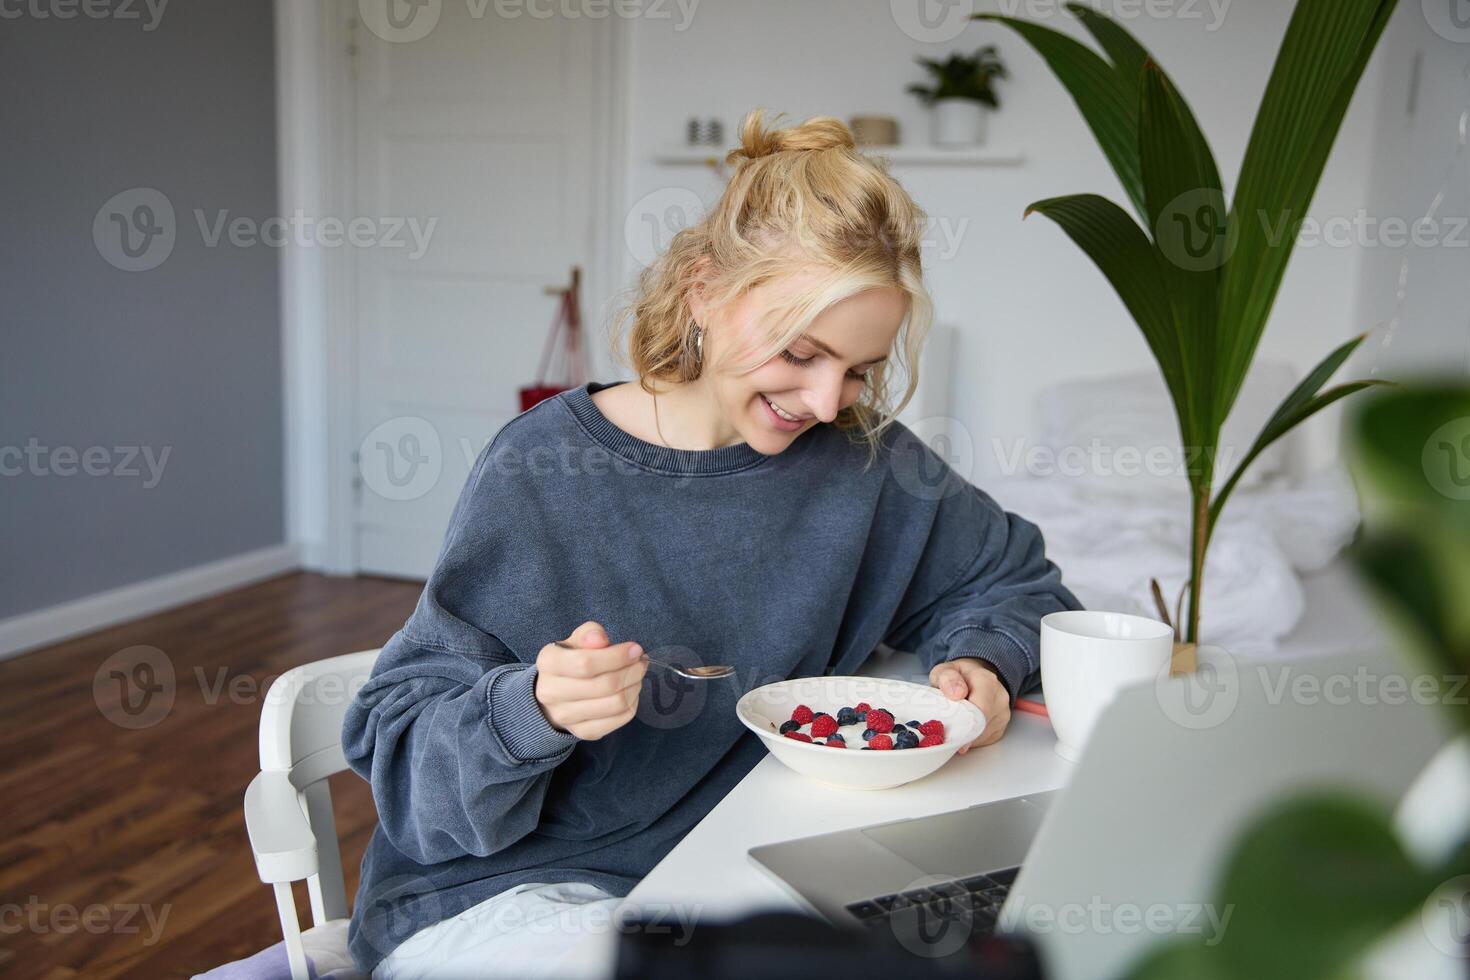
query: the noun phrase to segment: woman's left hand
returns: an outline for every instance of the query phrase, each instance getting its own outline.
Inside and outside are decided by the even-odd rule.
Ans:
[[[979,737],[959,749],[959,754],[965,754],[970,748],[988,745],[1000,739],[1008,725],[1011,714],[1009,693],[990,662],[974,658],[958,658],[938,665],[930,673],[929,682],[952,700],[967,699],[983,712],[987,721],[986,727]]]

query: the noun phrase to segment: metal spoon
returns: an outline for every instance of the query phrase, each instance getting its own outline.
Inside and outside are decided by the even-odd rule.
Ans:
[[[648,657],[645,652],[642,659],[651,664],[673,672],[688,679],[701,680],[717,679],[733,675],[736,671],[732,666],[724,665],[717,665],[697,666],[686,668],[681,667]],[[555,641],[557,646],[567,649],[578,649],[560,641]]]

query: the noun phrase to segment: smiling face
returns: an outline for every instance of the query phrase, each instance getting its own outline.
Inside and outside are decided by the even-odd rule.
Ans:
[[[785,450],[805,430],[821,422],[831,422],[841,410],[856,404],[866,385],[865,372],[888,357],[907,311],[907,295],[896,287],[868,289],[831,305],[812,320],[806,332],[785,349],[746,374],[709,370],[702,378],[727,424],[745,442],[767,456]],[[765,339],[758,315],[771,297],[783,298],[811,282],[803,278],[789,277],[754,288],[724,309],[712,310],[697,300],[690,301],[698,323],[706,327],[704,347],[707,364],[730,346],[742,353],[757,348]]]

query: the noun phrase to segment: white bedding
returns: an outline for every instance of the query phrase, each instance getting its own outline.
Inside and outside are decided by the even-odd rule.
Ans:
[[[1216,529],[1206,564],[1200,638],[1246,655],[1270,652],[1298,624],[1304,607],[1300,573],[1323,569],[1351,538],[1359,520],[1356,499],[1349,477],[1336,465],[1294,484],[1281,475],[1235,491]],[[1174,604],[1188,575],[1189,500],[1182,476],[1177,491],[1153,487],[1149,493],[1129,493],[1088,480],[1025,476],[996,481],[983,487],[1003,506],[1038,525],[1045,536],[1048,555],[1062,570],[1065,583],[1087,607],[1132,612],[1158,618],[1149,579],[1158,578],[1173,617]]]

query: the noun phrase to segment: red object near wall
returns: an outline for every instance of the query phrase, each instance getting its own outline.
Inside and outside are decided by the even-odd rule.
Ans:
[[[548,287],[547,292],[561,295],[561,299],[543,350],[535,381],[519,389],[520,410],[525,411],[542,401],[566,390],[586,384],[586,368],[581,339],[581,323],[579,293],[580,281],[580,267],[573,267],[570,287]],[[557,352],[562,354],[562,376],[567,380],[560,384],[549,380],[552,360]]]

